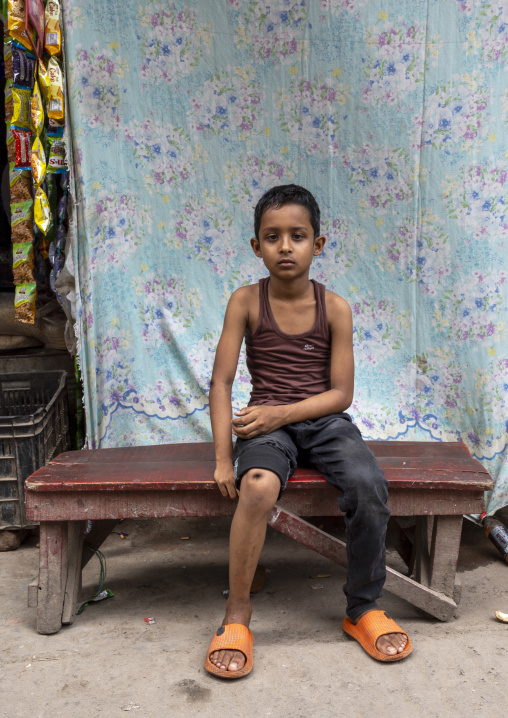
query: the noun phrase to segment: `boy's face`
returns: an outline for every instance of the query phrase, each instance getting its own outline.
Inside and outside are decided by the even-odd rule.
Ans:
[[[306,207],[298,204],[287,204],[277,209],[273,208],[268,209],[262,214],[259,232],[259,241],[256,237],[251,239],[251,245],[255,254],[262,259],[270,274],[285,279],[293,279],[308,273],[313,257],[321,254],[326,240],[324,236],[314,237],[314,231],[310,222],[310,216]]]

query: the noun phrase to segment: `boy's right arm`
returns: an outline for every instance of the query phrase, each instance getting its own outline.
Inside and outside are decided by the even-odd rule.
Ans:
[[[225,316],[223,330],[217,347],[211,381],[209,397],[211,423],[215,449],[216,465],[214,477],[223,496],[234,499],[237,495],[234,483],[234,472],[232,460],[233,449],[232,438],[232,418],[231,391],[237,368],[239,355],[248,320],[248,288],[244,287],[234,292],[229,301]]]

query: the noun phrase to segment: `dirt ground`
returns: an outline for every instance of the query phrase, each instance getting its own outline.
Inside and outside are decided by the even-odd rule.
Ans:
[[[11,718],[74,718],[117,717],[131,711],[138,716],[254,716],[331,718],[342,714],[349,718],[409,716],[413,718],[507,714],[508,625],[495,620],[494,610],[508,611],[508,569],[479,527],[465,521],[460,560],[463,594],[456,618],[444,624],[386,592],[381,604],[405,627],[413,640],[414,654],[402,663],[378,664],[342,633],[344,570],[269,528],[262,561],[268,571],[264,589],[253,597],[254,670],[249,677],[230,683],[211,677],[203,668],[203,659],[213,631],[221,622],[226,600],[221,593],[227,588],[227,519],[127,520],[116,527],[129,535],[124,539],[113,532],[102,547],[107,560],[106,586],[115,597],[88,606],[75,622],[51,637],[35,633],[35,609],[27,609],[27,584],[37,575],[38,555],[35,537],[29,538],[17,551],[0,554],[1,632],[0,716]],[[94,595],[99,579],[99,562],[95,557],[85,569],[84,584],[85,596]],[[155,625],[146,625],[144,617],[155,617]]]

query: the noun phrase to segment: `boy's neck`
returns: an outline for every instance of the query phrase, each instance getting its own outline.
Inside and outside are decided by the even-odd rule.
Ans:
[[[269,291],[271,296],[275,299],[291,299],[302,298],[312,285],[309,276],[309,272],[308,274],[292,279],[281,279],[270,274],[269,281]]]

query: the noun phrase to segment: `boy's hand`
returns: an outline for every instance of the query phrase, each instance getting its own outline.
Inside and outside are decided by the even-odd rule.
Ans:
[[[225,497],[229,497],[234,500],[237,496],[237,492],[235,487],[234,470],[231,460],[226,462],[217,462],[214,474],[214,478],[220,490],[221,494]]]
[[[234,413],[238,418],[232,420],[232,429],[234,434],[238,437],[244,439],[249,439],[258,436],[271,433],[282,426],[288,423],[286,415],[287,411],[287,407],[283,405],[277,406],[258,405],[244,408]]]

